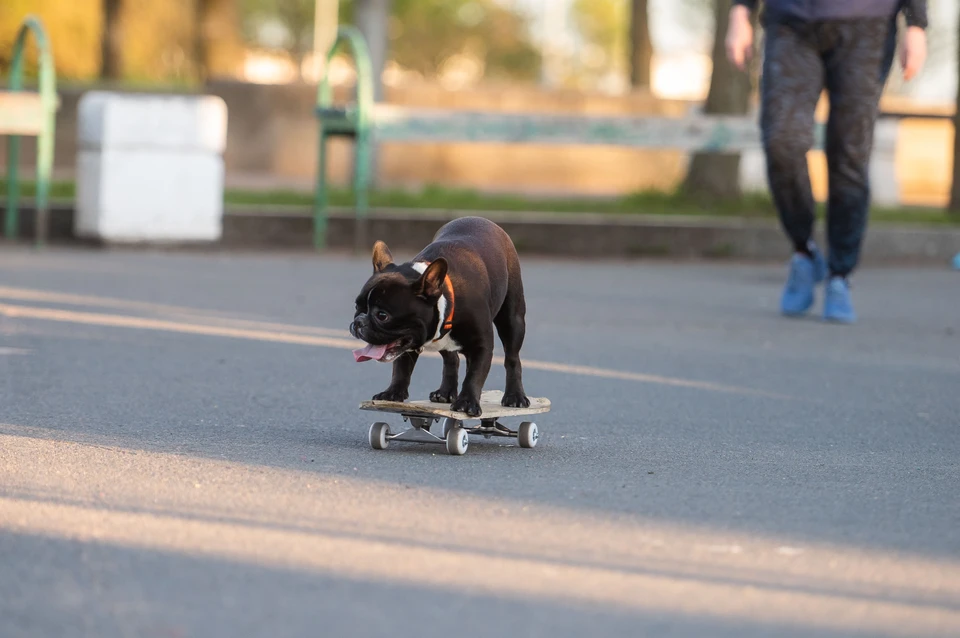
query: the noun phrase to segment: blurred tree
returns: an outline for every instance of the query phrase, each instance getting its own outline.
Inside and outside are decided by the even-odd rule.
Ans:
[[[633,77],[632,65],[633,61],[634,25],[631,16],[627,15],[628,3],[624,0],[574,0],[572,7],[573,22],[586,46],[579,57],[586,73],[593,77],[607,73],[624,73],[627,67],[629,58],[631,81]],[[633,10],[636,4],[646,4],[646,0],[631,0],[629,4]],[[646,67],[646,81],[649,86],[649,60]],[[646,29],[645,18],[639,28]],[[642,41],[636,41],[639,46],[645,46]],[[629,24],[630,34],[626,33]],[[649,33],[646,38],[649,44]]]
[[[241,4],[243,32],[248,41],[275,50],[283,51],[289,54],[296,65],[301,78],[303,77],[303,63],[312,50],[314,27],[315,0],[240,0]]]
[[[630,23],[630,83],[633,88],[640,88],[649,89],[651,85],[653,50],[649,21],[648,0],[631,0]]]
[[[729,11],[733,0],[714,0],[715,34],[712,55],[713,64],[710,87],[703,112],[710,115],[719,114],[742,115],[747,113],[752,89],[751,84],[752,72],[742,73],[728,61],[725,49]],[[741,156],[737,153],[697,153],[692,158],[683,187],[688,193],[698,196],[717,198],[736,198],[742,196],[739,174]],[[756,27],[756,12],[754,12],[754,22]]]
[[[203,81],[216,76],[234,76],[243,54],[238,14],[237,0],[194,0],[195,21],[193,27],[193,63],[199,80]]]
[[[960,84],[958,84],[956,103],[956,109],[953,120],[954,128],[954,146],[952,180],[952,185],[949,205],[949,209],[954,216],[960,217]],[[960,72],[960,44],[957,45],[957,68],[959,74]],[[957,36],[960,43],[960,23],[958,26]]]
[[[428,78],[440,76],[449,62],[462,55],[479,61],[487,78],[500,79],[533,80],[538,76],[541,62],[540,53],[531,41],[527,18],[494,0],[393,0],[389,29],[390,58],[404,68],[415,71]],[[355,23],[354,3],[341,1],[340,22]]]
[[[193,61],[196,72],[199,78],[206,80],[208,73],[208,40],[209,36],[206,27],[211,6],[213,0],[194,0],[194,6],[195,18],[194,22],[193,53]]]
[[[161,3],[154,0],[123,0],[122,18],[124,33],[124,79],[129,82],[142,83],[168,82],[178,84],[190,84],[195,82],[197,77],[194,62],[194,37],[195,21],[194,0],[165,0]]]
[[[367,42],[373,75],[374,101],[381,102],[384,98],[383,72],[389,55],[389,28],[392,0],[356,0],[354,4],[354,21]],[[375,188],[381,186],[380,159],[380,146],[374,138],[370,146],[369,164]]]
[[[382,78],[385,65],[389,55],[389,26],[392,0],[355,0],[354,21],[366,40],[371,59],[374,78],[374,99],[380,102],[383,98],[383,85]]]
[[[99,74],[100,60],[101,7],[103,0],[72,0],[68,2],[61,0],[0,0],[0,76],[5,75],[9,67],[14,39],[23,19],[30,14],[39,16],[52,43],[56,70],[59,78],[68,79],[92,79]],[[27,51],[27,74],[34,74],[36,66],[35,49],[31,43]]]
[[[122,0],[102,0],[101,56],[100,71],[100,79],[115,80],[120,79],[122,72],[123,35],[120,17],[122,5]]]
[[[237,0],[53,0],[0,0],[0,74],[5,70],[16,31],[25,16],[31,13],[40,17],[52,42],[58,78],[65,80],[92,80],[97,78],[152,83],[160,82],[193,83],[198,79],[197,46],[202,46],[203,65],[210,74],[232,74],[242,55],[236,8]],[[200,43],[197,20],[202,14],[205,37]],[[28,62],[32,69],[34,51],[30,47]]]

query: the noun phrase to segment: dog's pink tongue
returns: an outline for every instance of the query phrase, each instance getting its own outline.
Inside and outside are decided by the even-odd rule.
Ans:
[[[372,345],[368,344],[364,347],[353,351],[356,362],[364,362],[370,360],[380,360],[386,353],[388,346],[386,345]]]

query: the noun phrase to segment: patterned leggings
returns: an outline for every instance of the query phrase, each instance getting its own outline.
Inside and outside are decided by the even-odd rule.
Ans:
[[[782,226],[798,252],[806,252],[812,236],[815,218],[815,204],[810,182],[806,154],[813,144],[815,107],[825,87],[831,101],[825,149],[828,163],[829,191],[827,210],[827,229],[830,274],[846,277],[856,267],[866,226],[870,199],[869,164],[880,97],[893,61],[896,42],[896,26],[894,20],[882,19],[767,24],[761,91],[761,125],[770,186]]]

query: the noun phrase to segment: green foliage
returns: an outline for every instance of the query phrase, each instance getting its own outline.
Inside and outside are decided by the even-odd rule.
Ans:
[[[430,77],[438,75],[448,60],[459,54],[474,56],[484,63],[486,78],[534,79],[540,73],[540,52],[530,43],[528,26],[525,18],[492,0],[394,0],[390,32],[390,57],[403,67]]]
[[[533,79],[539,75],[540,54],[531,42],[526,19],[495,0],[393,0],[390,33],[390,58],[430,79],[440,74],[451,57],[464,55],[479,62],[487,78]],[[195,54],[198,11],[194,0],[124,0],[120,18],[122,33],[122,74],[125,82],[192,82],[196,77]],[[208,21],[208,55],[217,74],[229,75],[242,59],[239,36],[248,43],[284,51],[297,61],[312,50],[315,0],[208,0],[212,8]],[[63,81],[95,79],[99,73],[102,0],[0,0],[0,74],[4,71],[15,31],[27,13],[39,14],[53,42],[58,75]],[[340,21],[352,23],[355,0],[340,0]]]
[[[244,37],[247,41],[261,45],[267,44],[268,48],[278,48],[288,51],[298,58],[308,52],[312,45],[314,25],[315,0],[239,0],[242,16],[242,28]],[[268,43],[263,42],[263,27],[274,21],[285,31],[278,46],[270,47]]]
[[[99,66],[99,41],[100,31],[99,16],[100,0],[0,0],[0,76],[5,76],[11,62],[12,49],[16,34],[24,18],[30,14],[38,16],[43,24],[53,48],[54,62],[58,78],[77,78],[88,79],[96,76]],[[30,37],[26,57],[27,75],[33,77],[36,71],[36,50],[34,41]]]
[[[139,85],[160,83],[179,85],[195,83],[197,72],[194,56],[197,19],[196,0],[123,0],[120,13],[122,65],[122,81]],[[27,14],[40,16],[52,44],[58,80],[62,82],[94,80],[99,76],[101,60],[101,37],[103,25],[103,0],[0,0],[0,75],[4,75],[9,64],[10,51],[18,26]],[[235,24],[235,0],[205,0],[211,8],[207,17],[211,28],[208,50],[214,73],[229,74],[240,57]],[[28,55],[28,65],[32,71],[35,60],[34,49],[31,43]]]
[[[529,25],[526,17],[507,8],[495,0],[393,0],[390,24],[390,58],[403,67],[417,72],[430,79],[440,74],[449,60],[458,55],[474,56],[482,62],[486,79],[533,80],[539,76],[541,64],[540,52],[530,40]],[[354,1],[340,0],[340,23],[353,23]]]
[[[586,72],[598,72],[621,71],[626,66],[629,43],[629,17],[630,3],[626,0],[575,0],[572,7],[573,20],[581,38],[588,47],[588,55],[580,57]],[[596,51],[600,55],[589,55],[591,51]]]

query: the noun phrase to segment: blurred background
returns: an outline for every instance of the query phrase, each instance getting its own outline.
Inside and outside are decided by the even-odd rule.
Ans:
[[[747,84],[722,59],[722,36],[730,0],[340,0],[336,19],[361,27],[375,52],[382,51],[379,100],[400,105],[474,110],[680,116],[702,108],[713,84],[718,93],[708,112],[755,112],[757,69]],[[0,5],[0,75],[6,75],[15,31],[26,14],[40,15],[53,43],[60,96],[55,174],[63,194],[74,175],[77,100],[90,88],[215,94],[225,99],[229,110],[226,181],[229,192],[271,192],[277,201],[306,203],[317,163],[316,122],[313,113],[321,64],[314,53],[315,9],[335,0],[4,0]],[[496,194],[489,207],[517,207],[516,197],[547,207],[575,198],[583,209],[645,206],[651,193],[699,195],[750,202],[749,211],[770,214],[769,202],[762,193],[762,175],[747,184],[714,183],[690,175],[691,170],[711,171],[680,151],[592,147],[570,148],[519,146],[506,155],[496,144],[384,144],[377,154],[376,189],[420,194],[425,207]],[[930,0],[929,63],[919,78],[906,85],[894,71],[883,99],[883,112],[900,122],[895,161],[904,209],[951,207],[960,0]],[[337,55],[328,70],[340,101],[349,97],[355,76],[349,58]],[[334,185],[344,186],[350,175],[350,144],[334,143],[331,172]],[[822,156],[811,152],[814,188],[821,199],[826,187]],[[28,143],[22,162],[28,173],[34,159]]]

